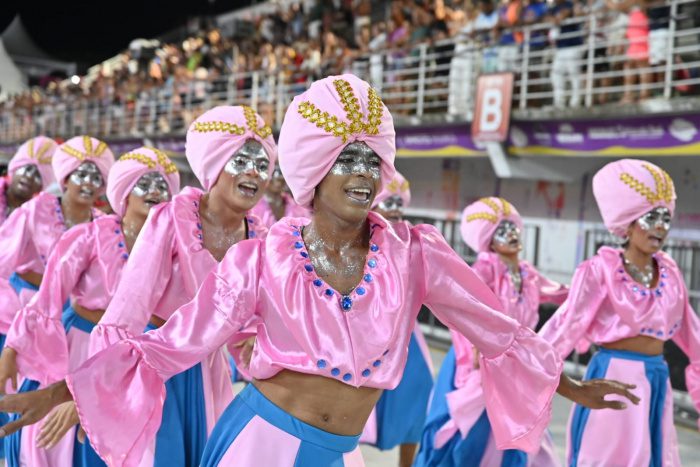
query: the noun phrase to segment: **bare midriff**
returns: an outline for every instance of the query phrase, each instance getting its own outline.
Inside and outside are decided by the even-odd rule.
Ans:
[[[38,273],[33,271],[29,271],[24,273],[18,273],[18,276],[25,281],[37,287],[41,286],[42,277],[43,279],[43,274]]]
[[[105,312],[105,309],[90,309],[80,306],[82,305],[73,304],[72,306],[75,311],[77,315],[94,324],[98,324]]]
[[[382,393],[381,389],[363,387],[357,388],[326,377],[301,373],[288,370],[284,370],[270,378],[263,380],[254,380],[253,384],[265,397],[291,415],[308,424],[334,434],[346,436],[355,436],[361,433],[371,412]]]
[[[155,315],[151,315],[149,322],[152,326],[156,328],[160,328],[162,326],[166,323],[166,320],[159,317]]]
[[[664,345],[664,341],[646,336],[637,336],[603,344],[601,346],[608,349],[617,350],[631,351],[648,355],[659,355],[663,353]]]

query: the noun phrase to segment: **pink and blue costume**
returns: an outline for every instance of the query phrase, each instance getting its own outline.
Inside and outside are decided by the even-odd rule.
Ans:
[[[162,152],[146,148],[140,148],[125,155],[110,168],[107,185],[107,196],[116,214],[102,216],[91,222],[78,225],[63,234],[49,256],[41,286],[36,294],[17,314],[7,335],[7,345],[16,351],[19,372],[26,378],[20,391],[33,390],[61,380],[88,358],[90,332],[95,326],[93,322],[77,314],[73,305],[77,305],[87,310],[105,310],[117,288],[124,267],[129,257],[121,224],[129,194],[141,176],[150,172],[161,172],[172,192],[179,192],[179,175],[175,166]],[[37,423],[22,430],[20,435],[13,435],[11,443],[15,449],[8,453],[8,463],[12,465],[51,466],[71,465],[75,467],[104,465],[91,448],[89,442],[75,443],[76,429],[70,430],[57,445],[50,449],[38,448],[35,443],[43,423]]]
[[[549,420],[552,398],[559,383],[562,361],[550,345],[530,330],[500,313],[500,301],[431,226],[390,225],[380,216],[370,213],[368,220],[372,235],[362,282],[348,295],[340,295],[315,274],[300,231],[310,220],[289,218],[274,224],[265,240],[253,239],[235,244],[216,268],[205,277],[193,300],[179,308],[162,328],[112,345],[68,376],[67,383],[80,411],[81,421],[99,453],[112,465],[136,465],[160,426],[166,380],[198,363],[240,334],[251,319],[257,318],[257,338],[249,370],[254,379],[268,379],[284,369],[334,379],[350,386],[394,389],[401,379],[418,310],[425,302],[446,325],[464,334],[480,351],[487,410],[499,414],[492,426],[500,448],[536,449]],[[298,203],[308,206],[318,185],[348,141],[363,141],[382,158],[382,180],[391,180],[395,150],[393,121],[377,95],[368,85],[351,74],[319,80],[289,106],[280,137],[281,168]],[[205,449],[202,465],[248,466],[253,465],[362,466],[357,436],[337,436],[302,422],[270,402],[252,385],[248,385],[222,415]],[[517,401],[504,392],[504,382],[515,380],[531,390]],[[123,404],[124,394],[139,394]]]
[[[658,283],[652,287],[646,287],[634,281],[624,268],[621,250],[603,246],[595,256],[581,264],[576,270],[568,298],[540,332],[541,336],[553,344],[562,358],[567,356],[582,338],[600,345],[638,336],[646,336],[661,340],[672,340],[689,356],[690,364],[686,370],[686,386],[696,408],[700,408],[700,320],[691,308],[682,273],[670,256],[662,252],[654,255],[659,274]],[[591,358],[585,379],[608,378],[636,384],[635,392],[641,399],[640,404],[618,412],[609,410],[591,411],[575,404],[570,421],[567,455],[567,463],[572,466],[619,465],[679,466],[680,462],[673,418],[673,401],[667,365],[662,355],[651,356],[635,352],[602,348]],[[606,165],[593,178],[594,194],[606,226],[614,235],[623,236],[630,225],[653,208],[664,207],[673,212],[675,205],[675,192],[672,180],[665,171],[648,162],[636,160],[621,160]]]
[[[491,421],[485,410],[485,401],[489,396],[482,384],[482,371],[474,365],[473,345],[462,335],[452,331],[453,345],[443,363],[436,384],[416,466],[553,466],[559,466],[550,434],[546,433],[539,448],[529,453],[519,450],[502,450],[497,448],[491,428]],[[516,209],[504,199],[492,197],[482,199],[468,206],[462,214],[461,229],[463,239],[468,246],[479,254],[472,268],[500,300],[504,314],[530,329],[534,329],[539,319],[538,309],[541,302],[562,303],[568,294],[567,288],[544,277],[528,261],[520,261],[521,287],[517,288],[510,275],[508,267],[491,248],[493,236],[501,221],[511,221],[522,230],[522,220]],[[522,392],[529,392],[529,388],[522,386]]]
[[[384,391],[370,416],[360,439],[361,443],[371,444],[382,450],[387,450],[402,444],[417,444],[420,440],[427,413],[428,404],[433,385],[433,368],[428,346],[418,323],[416,321],[409,344],[406,366],[400,383],[395,389]],[[401,198],[405,209],[410,203],[410,188],[406,179],[397,171],[394,177],[376,197],[374,201],[375,207],[389,197],[396,196]]]
[[[170,375],[164,387],[154,390],[151,386],[133,385],[124,393],[112,387],[109,392],[114,398],[111,404],[101,407],[106,415],[97,415],[81,401],[77,403],[79,411],[90,410],[83,426],[97,453],[109,464],[168,466],[198,466],[207,439],[216,422],[233,398],[230,372],[222,344],[211,349],[197,361]],[[204,246],[199,210],[200,199],[205,192],[188,186],[170,202],[153,208],[141,232],[122,275],[122,279],[103,317],[91,334],[91,352],[96,353],[113,345],[118,349],[122,340],[143,334],[145,329],[155,329],[149,322],[152,314],[169,323],[175,310],[192,300],[205,277],[218,265],[217,261]],[[188,129],[186,155],[195,175],[206,190],[212,189],[229,158],[249,139],[254,138],[262,143],[273,164],[276,156],[276,146],[271,136],[264,131],[264,121],[250,109],[239,107],[217,107],[201,115]],[[134,415],[134,419],[124,418],[116,425],[107,413],[128,415],[119,401],[126,392],[136,405],[141,405],[140,400],[158,399],[159,414],[143,412]],[[122,453],[124,457],[113,457],[115,441],[113,430],[118,425],[121,432],[138,437],[138,448]],[[249,215],[246,219],[248,238],[264,238],[267,232],[257,217]],[[134,432],[145,418],[151,421],[147,432]]]

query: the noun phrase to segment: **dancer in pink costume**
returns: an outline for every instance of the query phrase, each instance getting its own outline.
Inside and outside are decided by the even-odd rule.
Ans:
[[[382,450],[389,450],[400,445],[399,466],[408,467],[412,465],[427,413],[428,404],[433,384],[433,368],[428,347],[418,323],[416,321],[409,344],[408,356],[402,379],[396,389],[384,391],[364,428],[360,442],[370,444]],[[397,170],[393,178],[375,198],[373,210],[392,222],[402,222],[404,210],[410,203],[411,195],[408,181]]]
[[[132,252],[115,295],[91,337],[91,352],[97,352],[125,339],[140,335],[146,330],[159,327],[169,320],[175,310],[192,299],[207,274],[215,268],[230,246],[245,239],[264,237],[267,231],[258,218],[248,213],[263,193],[270,171],[274,169],[277,151],[270,127],[249,107],[220,106],[207,111],[192,123],[187,133],[186,157],[194,173],[206,191],[187,186],[171,201],[153,209]],[[201,366],[185,367],[166,384],[165,412],[155,420],[143,413],[136,418],[146,416],[153,421],[154,432],[141,433],[138,420],[131,421],[119,430],[139,437],[140,449],[129,454],[130,463],[160,466],[198,466],[208,436],[223,411],[233,398],[230,372],[223,347],[211,348]],[[117,462],[111,455],[113,421],[106,418],[84,426],[96,450],[106,461]],[[131,399],[158,397],[162,404],[163,391],[159,390],[147,396],[140,394],[151,389],[147,386],[134,386],[129,389]],[[232,353],[238,355],[242,349],[231,347]],[[119,392],[111,393],[119,399]]]
[[[17,372],[27,378],[20,392],[36,389],[60,380],[87,359],[90,333],[106,309],[116,289],[131,249],[151,207],[170,198],[170,194],[179,192],[179,176],[176,166],[160,151],[143,147],[122,156],[111,169],[108,176],[107,196],[116,214],[102,216],[91,222],[78,225],[63,234],[52,250],[39,291],[16,316],[7,336],[7,342],[0,361],[0,385],[4,386],[8,377],[16,384]],[[32,425],[21,430],[21,439],[16,445],[20,452],[8,453],[8,459],[19,459],[19,465],[44,466],[62,466],[71,464],[75,467],[104,465],[87,443],[75,443],[78,415],[73,402],[58,407],[45,422]],[[69,306],[64,309],[64,304],[70,299]]]
[[[310,218],[311,214],[310,210],[299,205],[295,201],[287,192],[287,186],[281,171],[278,166],[273,173],[264,195],[252,210],[252,213],[258,216],[266,227],[270,228],[273,224],[284,217],[293,217]]]
[[[55,179],[51,163],[53,154],[58,145],[52,139],[42,136],[38,136],[23,143],[8,164],[8,176],[0,178],[0,226],[14,210],[53,183]]]
[[[312,219],[287,218],[275,224],[265,240],[254,239],[233,245],[219,266],[206,277],[193,300],[180,308],[161,329],[113,345],[81,366],[63,382],[31,394],[12,395],[0,400],[0,410],[22,413],[21,420],[2,427],[1,435],[43,416],[54,404],[75,398],[82,424],[101,455],[113,465],[135,465],[160,424],[165,380],[202,360],[239,334],[249,320],[257,315],[257,338],[249,369],[255,380],[236,397],[214,429],[202,459],[202,466],[362,466],[358,437],[382,390],[397,387],[403,373],[409,342],[420,305],[426,303],[448,325],[463,332],[479,350],[488,410],[500,414],[493,426],[498,446],[535,449],[548,422],[555,390],[589,406],[621,408],[622,404],[603,401],[606,394],[619,393],[635,399],[624,384],[611,382],[577,383],[561,375],[562,361],[551,346],[528,329],[501,313],[498,300],[432,226],[392,225],[370,210],[375,195],[394,174],[394,129],[391,116],[370,85],[349,74],[319,80],[290,104],[280,135],[281,168],[298,203],[315,206]],[[528,389],[525,397],[511,398],[512,382]]]
[[[456,466],[469,465],[494,466],[559,466],[550,434],[546,433],[538,450],[528,453],[518,450],[501,450],[496,448],[489,418],[485,411],[485,396],[481,383],[483,375],[479,368],[478,355],[471,343],[460,334],[452,332],[453,346],[443,364],[436,386],[416,466]],[[462,238],[469,247],[479,254],[472,268],[500,300],[505,314],[530,329],[534,329],[539,319],[538,309],[541,302],[561,304],[569,293],[567,287],[543,277],[529,262],[520,259],[522,220],[516,209],[504,198],[490,197],[481,199],[466,207],[462,215],[461,228]]]
[[[0,334],[6,334],[16,313],[25,305],[38,289],[45,269],[46,262],[53,247],[63,233],[72,226],[89,221],[101,214],[93,208],[94,202],[104,190],[104,182],[115,159],[106,144],[87,135],[70,139],[57,148],[52,159],[53,171],[63,190],[63,194],[60,198],[46,192],[41,193],[15,210],[0,228]]]
[[[619,413],[604,411],[591,412],[581,406],[575,405],[570,421],[567,464],[572,466],[625,465],[678,466],[680,462],[673,417],[673,402],[667,366],[663,358],[664,341],[671,339],[689,356],[690,364],[686,370],[686,386],[696,408],[700,408],[700,320],[691,308],[682,273],[672,258],[661,250],[670,229],[676,198],[673,182],[664,170],[646,161],[624,159],[606,165],[593,177],[593,191],[604,222],[610,232],[626,240],[622,249],[602,247],[595,256],[581,264],[576,270],[568,299],[545,325],[539,334],[554,345],[561,357],[566,357],[582,337],[601,346],[589,363],[586,378],[610,377],[636,383],[642,401],[639,405]]]

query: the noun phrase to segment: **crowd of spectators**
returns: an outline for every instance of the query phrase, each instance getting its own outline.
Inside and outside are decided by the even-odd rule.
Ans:
[[[430,72],[436,92],[427,92],[426,107],[435,111],[465,115],[471,103],[472,83],[479,72],[510,71],[520,73],[523,48],[526,43],[531,57],[528,92],[534,93],[551,86],[554,102],[541,102],[533,98],[529,105],[580,106],[587,47],[583,41],[593,36],[595,71],[619,70],[620,82],[624,79],[625,91],[619,96],[623,103],[650,97],[657,82],[670,45],[668,5],[653,6],[643,0],[495,0],[380,0],[310,0],[278,7],[274,12],[237,20],[232,34],[224,34],[218,27],[208,27],[178,43],[138,40],[116,57],[92,69],[87,76],[48,83],[0,103],[0,119],[13,115],[30,119],[46,109],[59,116],[68,106],[85,113],[80,122],[103,118],[91,109],[113,107],[113,117],[124,117],[126,129],[133,128],[140,115],[151,111],[163,116],[154,123],[160,132],[169,132],[173,113],[186,125],[207,104],[248,98],[256,70],[262,78],[258,83],[257,107],[270,121],[274,121],[275,84],[284,83],[292,94],[304,88],[311,79],[350,71],[362,74],[382,90],[386,102],[399,114],[412,106],[416,74],[410,70],[421,50],[433,57]],[[611,97],[604,89],[616,83],[608,77],[595,84],[604,90],[596,94],[598,103],[604,103]],[[142,107],[139,102],[160,102],[156,108]],[[590,35],[591,17],[596,19],[596,35]],[[539,29],[530,26],[547,22]]]

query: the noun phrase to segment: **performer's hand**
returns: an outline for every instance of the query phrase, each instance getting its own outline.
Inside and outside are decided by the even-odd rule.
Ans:
[[[6,391],[6,387],[8,379],[11,381],[12,388],[16,393],[17,389],[17,376],[18,372],[16,362],[16,350],[5,346],[0,357],[0,395],[5,395]]]
[[[237,348],[241,348],[240,359],[242,364],[244,368],[249,368],[250,363],[254,346],[256,340],[255,336],[249,338],[235,344],[234,347]]]
[[[62,403],[72,400],[72,396],[69,391],[65,380],[50,386],[44,389],[19,394],[7,395],[0,399],[0,412],[20,414],[20,418],[7,424],[0,428],[0,437],[4,437],[13,433],[25,426],[31,425],[43,419],[53,408]]]
[[[61,404],[52,411],[43,424],[37,439],[37,447],[42,448],[49,449],[55,446],[71,428],[75,427],[79,422],[78,412],[74,401],[69,401]]]
[[[575,381],[562,374],[559,386],[557,390],[560,394],[578,404],[591,409],[601,409],[608,408],[617,410],[621,410],[627,407],[626,403],[618,400],[606,400],[605,396],[612,394],[616,394],[622,396],[637,405],[641,399],[629,391],[637,386],[616,381],[601,379],[597,379],[586,381]]]

